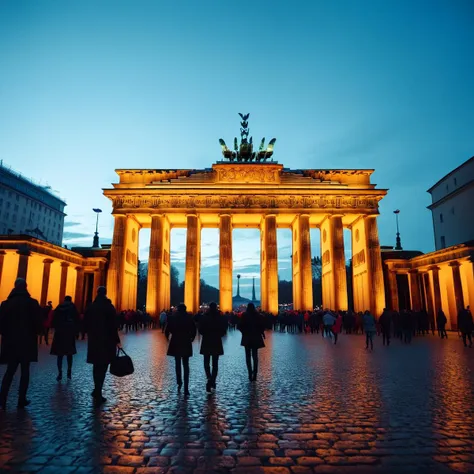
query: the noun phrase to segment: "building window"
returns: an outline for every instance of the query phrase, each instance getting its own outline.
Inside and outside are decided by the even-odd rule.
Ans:
[[[17,220],[17,216],[15,213],[12,217],[12,220],[15,224]]]
[[[441,236],[440,238],[441,242],[441,248],[445,248],[446,247],[445,236]]]
[[[443,219],[443,214],[441,213],[439,217],[440,217],[440,222],[443,223],[444,222]]]

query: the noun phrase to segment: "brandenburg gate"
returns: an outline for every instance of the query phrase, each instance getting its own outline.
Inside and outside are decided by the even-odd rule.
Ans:
[[[313,309],[310,228],[319,228],[321,232],[323,306],[336,310],[347,310],[348,304],[343,229],[350,228],[352,237],[354,311],[370,310],[376,317],[380,315],[385,305],[383,274],[377,225],[378,203],[386,194],[386,190],[378,189],[370,180],[373,170],[286,169],[282,164],[268,160],[273,154],[274,138],[266,147],[263,139],[258,152],[253,151],[252,138],[248,139],[248,115],[241,115],[241,144],[235,139],[233,152],[220,140],[225,161],[217,162],[207,169],[197,170],[118,169],[119,182],[103,192],[113,203],[114,229],[107,281],[108,295],[118,310],[136,307],[138,259],[138,237],[140,228],[151,228],[150,251],[148,265],[147,310],[152,316],[170,307],[170,237],[172,228],[186,228],[185,304],[190,312],[198,312],[200,304],[201,228],[219,228],[219,270],[220,310],[232,311],[232,230],[236,228],[260,228],[261,306],[264,311],[276,314],[278,310],[278,255],[277,228],[290,228],[292,233],[293,306],[300,311]]]

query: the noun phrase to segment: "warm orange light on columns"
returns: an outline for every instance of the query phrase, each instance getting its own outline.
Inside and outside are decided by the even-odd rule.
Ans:
[[[334,215],[329,218],[332,248],[332,266],[334,290],[334,300],[335,304],[333,309],[338,310],[347,311],[348,307],[347,284],[344,244],[342,217],[338,215]],[[383,278],[382,280],[382,289],[383,287]]]
[[[300,281],[301,285],[300,302],[300,309],[306,311],[311,311],[313,308],[312,274],[311,257],[310,226],[308,214],[303,214],[299,216],[299,223],[300,259],[299,257],[300,265]]]
[[[434,314],[433,304],[433,298],[431,289],[430,276],[426,271],[422,275],[423,280],[425,289],[427,309],[428,314],[432,317],[435,313]]]
[[[220,310],[224,312],[232,311],[232,229],[232,218],[230,214],[223,214],[219,216],[219,242],[220,246],[219,255],[219,280]]]
[[[388,279],[390,295],[391,306],[391,310],[395,311],[399,311],[398,291],[397,278],[397,273],[391,270],[388,270]]]
[[[164,289],[163,258],[164,242],[164,215],[151,215],[151,226],[150,247],[148,265],[147,287],[146,310],[152,317],[156,317],[165,307],[164,297],[163,299]]]
[[[195,214],[187,214],[187,230],[186,253],[185,286],[185,295],[184,295],[187,311],[195,313],[199,310],[200,288],[200,243],[201,227],[198,216]]]
[[[26,280],[27,276],[29,258],[31,254],[32,253],[28,250],[18,250],[17,252],[19,255],[19,259],[17,273],[17,278],[22,278]]]
[[[412,311],[420,311],[421,307],[421,303],[420,290],[418,280],[418,270],[411,270],[407,273],[409,273],[409,287],[410,291],[411,307]]]
[[[440,289],[439,272],[440,268],[437,266],[433,266],[428,269],[431,272],[433,280],[433,295],[434,307],[435,319],[442,306],[441,293]]]
[[[45,306],[47,302],[47,298],[49,285],[51,266],[54,260],[50,259],[43,259],[43,268],[42,281],[40,301],[40,306]]]
[[[97,290],[101,285],[101,271],[100,269],[96,269],[94,272],[93,277],[93,287],[92,291],[94,296],[97,292]]]
[[[301,300],[302,286],[300,269],[301,247],[300,231],[299,220],[300,215],[296,215],[292,223],[292,278],[293,300],[293,309],[297,310],[301,310]]]
[[[1,287],[2,275],[3,271],[4,259],[6,252],[2,250],[0,250],[0,285]]]
[[[365,229],[367,256],[367,266],[369,274],[369,280],[372,283],[371,288],[368,289],[370,298],[370,310],[372,315],[377,318],[381,315],[385,306],[385,297],[382,265],[381,258],[381,254],[377,227],[376,216],[368,216],[364,219],[365,225]]]
[[[266,267],[266,260],[265,237],[266,232],[265,229],[265,221],[263,217],[260,226],[260,272],[261,276],[260,281],[260,306],[263,311],[267,311],[267,285],[266,274],[267,276]]]
[[[456,315],[451,315],[451,329],[456,330],[458,326],[457,321],[457,314],[464,309],[464,301],[462,285],[461,277],[460,272],[460,263],[456,261],[449,263],[452,270],[453,282],[453,286],[456,305],[456,309],[457,313]]]
[[[273,314],[278,314],[278,272],[277,249],[277,236],[276,215],[266,215],[264,218],[264,225],[265,229],[264,236],[265,259],[266,287],[266,301],[267,307],[266,311]]]
[[[61,262],[61,275],[60,279],[59,298],[59,304],[63,303],[64,299],[66,295],[66,291],[67,279],[69,263],[65,262]]]
[[[171,225],[166,215],[163,222],[164,239],[163,242],[163,262],[162,266],[164,275],[163,280],[163,308],[158,308],[159,312],[162,309],[170,310],[171,276],[170,249],[171,231]]]
[[[121,299],[120,297],[123,286],[124,274],[125,254],[126,250],[125,245],[125,240],[127,224],[127,217],[124,215],[115,215],[114,230],[111,248],[111,252],[107,278],[107,296],[115,307],[117,311],[121,311]]]
[[[75,268],[76,272],[77,272],[76,277],[76,285],[74,299],[74,303],[78,311],[82,313],[84,309],[83,306],[83,296],[84,274],[84,268],[79,266]],[[95,299],[95,293],[92,298]]]

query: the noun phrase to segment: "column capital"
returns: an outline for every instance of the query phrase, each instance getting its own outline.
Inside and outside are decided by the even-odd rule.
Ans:
[[[2,250],[0,250],[0,255],[6,255],[6,251]]]
[[[47,258],[43,260],[43,262],[46,266],[46,264],[51,264],[55,261],[52,259]]]
[[[449,265],[451,267],[460,267],[461,265],[461,263],[456,260],[456,261],[449,262],[448,266]]]
[[[60,266],[64,268],[65,267],[69,267],[70,265],[70,263],[66,262],[61,262]]]
[[[418,274],[419,272],[419,270],[417,269],[412,269],[408,270],[408,273],[411,274]]]
[[[440,267],[435,265],[428,267],[428,271],[438,272],[440,269]]]
[[[81,266],[76,266],[75,269],[78,273],[80,272],[84,272],[84,268]]]
[[[31,251],[27,248],[25,249],[19,249],[15,252],[19,255],[22,256],[27,256],[27,257],[31,256]]]

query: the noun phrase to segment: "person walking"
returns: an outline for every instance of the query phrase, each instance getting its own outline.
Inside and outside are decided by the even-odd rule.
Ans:
[[[323,326],[324,328],[322,332],[322,336],[331,338],[332,336],[332,328],[335,323],[336,319],[333,314],[329,309],[325,309],[325,312],[323,316]]]
[[[102,391],[108,366],[116,356],[116,350],[121,347],[120,338],[118,334],[116,310],[110,300],[106,296],[106,287],[100,286],[97,290],[97,294],[95,299],[86,310],[84,317],[84,326],[88,337],[87,362],[93,365],[93,371],[94,389],[92,395],[96,404],[102,404],[107,400],[102,395]]]
[[[439,309],[437,316],[437,322],[438,334],[441,339],[445,338],[449,338],[448,337],[445,327],[446,327],[447,319],[442,309]]]
[[[458,328],[461,333],[463,341],[464,347],[467,347],[467,339],[469,342],[469,348],[472,348],[472,334],[474,327],[473,318],[469,306],[466,308],[461,310],[458,315]]]
[[[341,314],[339,312],[337,316],[337,317],[331,329],[334,336],[334,344],[336,344],[338,339],[338,334],[340,334],[342,330],[342,325],[343,319]]]
[[[42,329],[39,336],[39,343],[42,344],[43,337],[46,345],[49,345],[49,332],[51,327],[53,312],[52,302],[48,301],[46,306],[42,310]]]
[[[171,334],[171,338],[168,348],[167,355],[175,358],[175,370],[178,389],[180,393],[183,383],[183,379],[182,375],[184,375],[184,395],[189,397],[189,359],[193,354],[192,344],[196,335],[196,326],[192,316],[186,310],[186,306],[182,303],[177,306],[177,311],[168,318],[165,331],[165,335],[168,340]]]
[[[366,310],[363,316],[362,321],[364,331],[366,335],[366,349],[368,349],[370,344],[370,349],[373,350],[373,337],[376,332],[376,325],[375,320],[368,310]]]
[[[56,380],[61,382],[62,378],[62,369],[63,357],[66,356],[67,360],[67,378],[71,380],[72,374],[73,355],[77,354],[76,347],[76,336],[79,332],[80,322],[78,311],[72,301],[71,296],[66,296],[63,303],[58,306],[54,311],[52,325],[55,330],[52,343],[50,354],[57,356],[57,362],[58,374]]]
[[[389,347],[392,328],[392,315],[390,311],[385,308],[384,308],[383,312],[379,320],[379,322],[381,329],[383,340],[383,345],[388,345]]]
[[[242,333],[241,346],[245,347],[246,363],[248,371],[249,381],[256,381],[258,370],[258,349],[265,347],[264,340],[265,322],[261,313],[257,312],[253,303],[249,303],[246,310],[242,315],[239,325],[239,329]]]
[[[216,380],[218,372],[218,368],[219,356],[224,354],[222,338],[227,332],[227,320],[219,313],[216,302],[211,302],[209,306],[208,312],[203,315],[199,323],[198,329],[202,337],[200,352],[204,357],[204,368],[207,378],[206,389],[207,393],[211,393],[212,389],[216,389]],[[212,373],[210,367],[211,361],[212,357]]]
[[[22,409],[30,404],[27,395],[30,373],[30,362],[38,362],[38,336],[42,330],[42,317],[41,308],[37,300],[31,298],[27,290],[27,284],[24,278],[17,278],[14,287],[7,298],[0,306],[0,332],[2,336],[0,354],[0,363],[8,365],[2,381],[0,392],[0,408],[5,410],[9,391],[13,378],[19,365],[21,369],[21,375],[19,387],[18,408]]]

